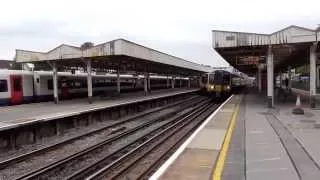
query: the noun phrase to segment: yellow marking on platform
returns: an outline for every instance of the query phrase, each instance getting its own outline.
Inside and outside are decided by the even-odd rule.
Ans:
[[[229,148],[231,139],[235,126],[238,113],[239,109],[239,103],[236,107],[235,110],[232,115],[231,121],[228,128],[223,144],[222,148],[219,154],[218,160],[216,164],[212,178],[214,180],[221,180],[221,178],[225,163],[225,161]]]

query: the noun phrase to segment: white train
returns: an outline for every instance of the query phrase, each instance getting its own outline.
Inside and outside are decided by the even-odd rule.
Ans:
[[[46,71],[33,71],[35,72],[16,70],[0,70],[0,105],[11,105],[34,102],[37,101],[48,101],[53,100],[53,81],[52,72]],[[70,99],[78,97],[87,97],[87,76],[85,73],[79,74],[72,74],[68,72],[58,72],[58,93],[60,99]],[[105,75],[92,75],[93,95],[105,94],[109,92],[116,91],[116,74],[107,74]],[[124,75],[120,75],[121,92],[134,91],[143,90],[143,76]],[[150,83],[151,89],[160,89],[170,87],[172,79],[170,76],[168,81],[166,76],[150,76]],[[188,83],[188,78],[176,78],[177,80],[181,80],[181,87],[187,87]],[[180,82],[176,83],[176,87],[180,87]]]

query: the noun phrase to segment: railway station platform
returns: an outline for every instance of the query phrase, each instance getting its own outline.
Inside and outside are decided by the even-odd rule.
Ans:
[[[251,90],[244,94],[240,95],[234,95],[203,123],[185,142],[153,175],[150,179],[185,179],[190,180],[194,179],[235,180],[263,180],[286,179],[294,180],[302,179],[315,180],[320,178],[320,146],[317,139],[320,134],[320,111],[316,109],[310,109],[308,103],[302,100],[302,107],[305,111],[304,115],[295,115],[291,113],[296,103],[292,100],[284,101],[280,100],[276,102],[274,108],[268,108],[267,97],[256,90]]]
[[[52,120],[78,115],[86,113],[93,111],[97,111],[102,109],[111,108],[119,106],[142,102],[150,100],[173,96],[181,94],[185,94],[198,91],[200,89],[194,88],[176,88],[174,89],[155,90],[146,96],[142,90],[142,92],[124,93],[119,97],[115,97],[107,99],[96,97],[92,104],[88,104],[86,99],[79,99],[60,101],[60,104],[54,104],[54,102],[46,102],[26,104],[12,106],[0,107],[0,132],[6,130],[16,128],[22,126],[45,122]]]

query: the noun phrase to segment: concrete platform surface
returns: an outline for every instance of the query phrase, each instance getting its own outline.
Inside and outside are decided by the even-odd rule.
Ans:
[[[47,121],[58,118],[61,118],[82,113],[101,109],[111,107],[138,102],[164,97],[193,92],[198,91],[198,89],[190,88],[184,89],[175,89],[170,89],[153,91],[149,95],[145,96],[143,92],[139,92],[122,94],[117,98],[101,100],[96,98],[93,103],[89,104],[87,98],[80,99],[60,101],[59,104],[55,104],[52,102],[43,102],[39,103],[25,104],[13,106],[0,107],[0,131],[35,122],[42,121]]]
[[[188,140],[177,150],[181,152],[180,154],[175,153],[150,179],[176,180],[181,179],[185,180],[189,180],[210,179],[215,162],[215,161],[218,156],[225,137],[226,132],[229,126],[230,120],[235,109],[236,104],[240,103],[241,96],[233,96],[224,104],[202,124]]]
[[[277,179],[284,180],[316,180],[320,179],[320,145],[319,141],[320,133],[320,110],[314,109],[310,109],[308,103],[303,102],[302,106],[305,112],[305,115],[296,115],[292,114],[292,110],[295,106],[295,102],[291,100],[285,101],[281,100],[275,103],[275,108],[268,109],[265,95],[251,91],[243,96],[242,101],[238,100],[239,95],[235,96],[218,111],[205,125],[186,146],[185,148],[167,168],[157,179],[186,179],[194,180],[198,179],[249,180],[273,180]],[[231,118],[234,112],[238,112],[236,118],[235,128],[232,132],[231,139],[227,139],[232,122]],[[235,110],[235,105],[240,103],[239,111]],[[228,143],[226,154],[224,154],[224,149]],[[162,166],[158,171],[163,171]],[[220,163],[222,158],[222,168]]]

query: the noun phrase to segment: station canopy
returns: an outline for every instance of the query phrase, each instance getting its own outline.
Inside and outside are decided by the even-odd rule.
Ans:
[[[17,49],[15,59],[17,63],[31,63],[35,64],[35,69],[47,70],[51,70],[50,64],[53,60],[57,63],[59,72],[72,69],[85,69],[85,62],[90,59],[92,62],[92,67],[95,72],[109,72],[115,70],[120,70],[120,72],[129,73],[143,73],[147,72],[151,73],[167,75],[196,76],[202,73],[212,72],[213,68],[209,66],[202,65],[189,61],[164,53],[158,51],[135,43],[124,39],[117,39],[105,43],[99,44],[84,50],[78,47],[63,44],[47,52],[39,52]]]
[[[289,65],[293,68],[299,66],[310,63],[309,62],[310,45],[317,44],[317,52],[319,52],[318,42],[320,38],[319,28],[315,30],[293,25],[270,34],[259,34],[255,33],[239,32],[215,30],[212,31],[212,46],[230,65],[247,74],[253,75],[257,70],[258,65],[265,70],[266,68],[266,59],[269,45],[271,45],[273,54],[275,72],[280,71],[286,71]],[[319,59],[317,59],[317,60],[319,64]]]

